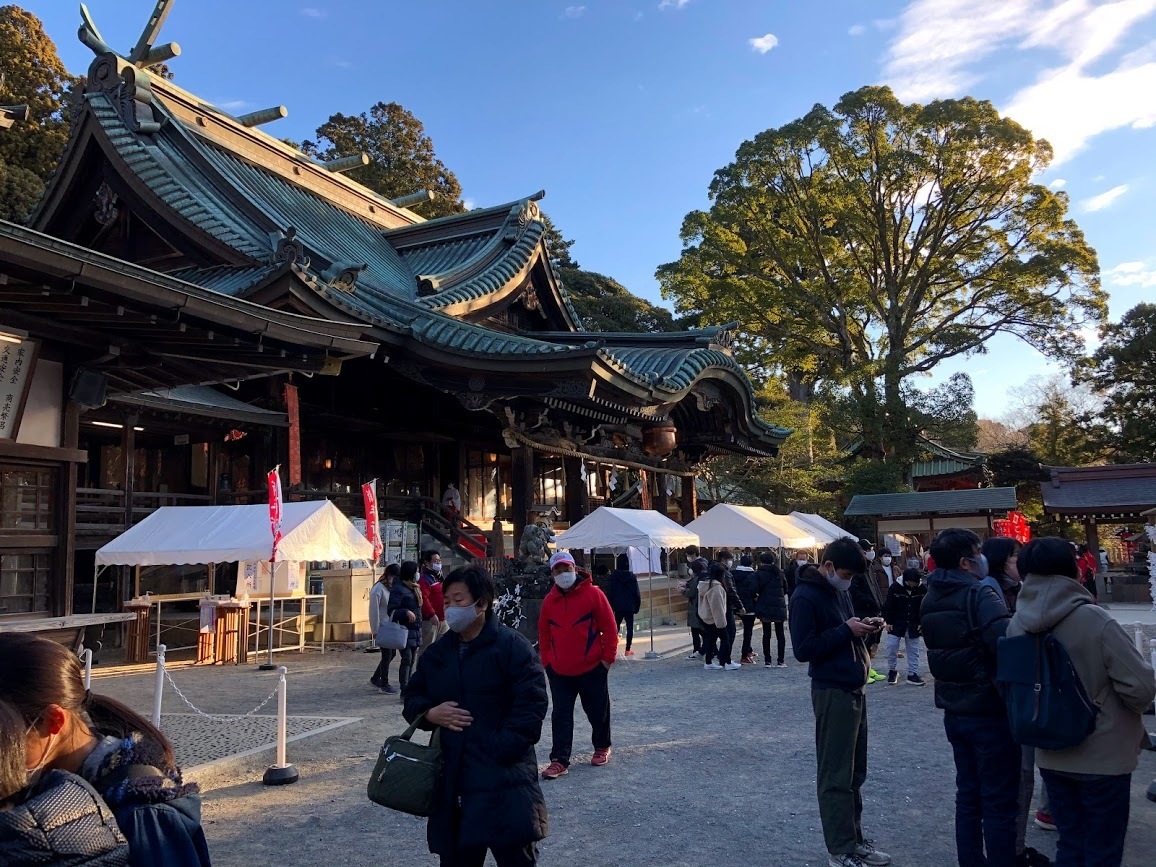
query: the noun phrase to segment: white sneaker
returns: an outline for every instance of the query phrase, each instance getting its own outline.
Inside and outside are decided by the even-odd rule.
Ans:
[[[877,849],[874,845],[873,841],[865,840],[857,845],[855,853],[863,863],[872,867],[882,867],[891,863],[891,856],[888,854]]]
[[[723,666],[716,662],[709,663],[704,663],[704,669],[709,670],[722,670]]]
[[[865,862],[854,854],[849,854],[833,855],[829,855],[828,863],[829,867],[865,867]]]
[[[727,671],[733,670],[740,670],[742,667],[741,663],[731,662],[722,667]]]

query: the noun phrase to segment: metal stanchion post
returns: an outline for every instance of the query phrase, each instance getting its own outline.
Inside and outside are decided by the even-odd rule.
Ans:
[[[1142,622],[1134,622],[1134,639],[1137,650],[1142,656],[1144,655],[1146,643],[1143,626]]]
[[[263,783],[267,785],[284,785],[296,782],[300,777],[295,767],[287,762],[286,753],[287,725],[287,689],[286,674],[288,669],[284,666],[279,666],[277,730],[277,746],[276,763],[266,770],[263,777]]]
[[[166,646],[162,644],[157,646],[155,679],[154,688],[154,699],[152,719],[153,725],[160,729],[165,673],[165,658]]]
[[[654,618],[653,605],[654,601],[653,582],[653,565],[650,561],[650,549],[648,549],[649,586],[650,634],[650,649],[645,655],[646,659],[651,660],[660,658],[654,647]]]
[[[85,689],[89,690],[91,686],[93,652],[90,648],[85,648],[82,653],[84,664],[84,681]]]

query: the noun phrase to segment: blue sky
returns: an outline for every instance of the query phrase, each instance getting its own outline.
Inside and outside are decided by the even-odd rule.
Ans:
[[[679,227],[687,211],[707,205],[706,190],[714,170],[728,163],[741,141],[867,83],[886,83],[911,102],[966,94],[985,98],[1054,144],[1057,162],[1043,178],[1071,195],[1072,213],[1097,249],[1114,319],[1156,289],[1156,224],[1152,210],[1156,145],[1156,0],[906,0],[791,2],[784,0],[359,0],[176,0],[161,38],[179,42],[183,55],[171,62],[178,84],[234,113],[284,103],[290,116],[264,130],[300,141],[333,112],[358,113],[377,101],[398,101],[423,120],[441,158],[457,173],[470,203],[490,206],[546,188],[545,209],[576,244],[572,252],[582,266],[611,275],[640,295],[659,301],[654,269],[679,255]],[[973,375],[980,415],[1003,416],[1007,389],[1050,370],[1043,357],[1011,338],[992,341],[987,355],[944,367],[929,384],[961,369]],[[107,42],[127,53],[152,9],[151,0],[90,0],[87,5]],[[43,20],[69,70],[84,72],[92,54],[76,40],[77,4],[63,0],[23,0]]]

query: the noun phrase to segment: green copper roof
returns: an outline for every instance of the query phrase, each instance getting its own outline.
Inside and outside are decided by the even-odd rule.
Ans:
[[[1014,487],[999,487],[944,491],[863,495],[855,495],[845,511],[846,516],[882,517],[895,516],[946,515],[964,515],[1006,511],[1016,509],[1016,491]]]
[[[946,459],[936,459],[934,460],[924,460],[915,462],[912,467],[912,474],[914,478],[919,478],[951,475],[977,469],[982,465],[982,461],[966,461]]]
[[[244,266],[218,266],[207,268],[185,268],[173,272],[169,272],[169,276],[192,283],[230,296],[241,297],[249,289],[281,269],[282,265],[273,264],[248,267]]]
[[[415,275],[435,275],[449,271],[477,257],[492,241],[493,232],[486,232],[463,238],[456,238],[406,250],[401,251],[402,257]]]

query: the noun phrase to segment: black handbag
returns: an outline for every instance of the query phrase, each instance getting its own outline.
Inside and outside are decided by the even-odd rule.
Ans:
[[[440,728],[435,728],[427,746],[411,740],[425,716],[424,712],[402,735],[389,737],[382,747],[367,788],[367,794],[370,800],[385,807],[415,816],[428,817],[432,814],[436,783],[442,767],[442,753],[440,745]]]

